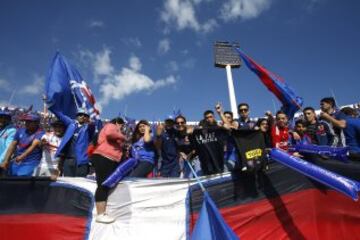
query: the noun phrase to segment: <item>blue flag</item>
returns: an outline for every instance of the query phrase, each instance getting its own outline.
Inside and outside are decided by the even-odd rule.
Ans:
[[[207,192],[204,192],[204,198],[202,206],[199,217],[194,228],[191,238],[191,240],[238,240],[239,238],[233,231],[226,223],[221,215],[218,210],[215,204],[210,197]]]
[[[99,112],[95,106],[95,99],[90,89],[79,73],[78,70],[69,64],[64,56],[57,52],[52,62],[46,84],[45,86],[46,100],[50,110],[55,110],[61,112],[74,120],[79,109],[85,109],[89,115],[91,120],[95,122],[97,125],[101,125],[100,122]]]

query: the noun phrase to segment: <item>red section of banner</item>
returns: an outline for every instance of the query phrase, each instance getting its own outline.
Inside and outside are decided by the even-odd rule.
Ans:
[[[86,229],[86,218],[82,217],[75,217],[56,214],[11,214],[7,215],[0,215],[0,240],[15,240],[19,239],[34,240],[50,240],[54,239],[59,240],[72,240],[85,239]]]
[[[306,239],[319,240],[325,239],[329,240],[350,239],[360,239],[360,203],[352,201],[351,199],[331,190],[321,191],[314,189],[310,189],[288,194],[284,194],[281,198],[275,198],[270,200],[266,199],[259,201],[228,208],[223,208],[219,210],[227,223],[236,233],[242,239],[254,239],[258,240],[263,239]],[[191,219],[191,228],[192,230],[198,216],[194,214]]]

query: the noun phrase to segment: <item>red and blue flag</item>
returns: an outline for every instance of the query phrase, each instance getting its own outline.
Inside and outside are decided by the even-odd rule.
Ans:
[[[282,109],[287,115],[291,119],[297,111],[301,108],[303,103],[303,99],[295,94],[293,90],[287,85],[281,77],[271,72],[264,67],[257,63],[238,48],[235,48],[244,62],[245,62],[246,66],[258,76],[262,82],[279,100],[283,104]]]

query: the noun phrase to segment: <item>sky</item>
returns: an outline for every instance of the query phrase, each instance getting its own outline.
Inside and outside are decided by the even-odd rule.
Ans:
[[[214,67],[213,45],[217,41],[239,42],[241,49],[256,61],[283,78],[304,101],[304,106],[319,107],[319,100],[323,97],[334,96],[339,105],[359,102],[360,81],[358,72],[360,68],[360,2],[355,0],[336,1],[330,0],[158,0],[151,1],[143,0],[122,1],[112,0],[101,1],[89,0],[34,0],[30,1],[2,0],[0,6],[0,105],[27,107],[32,104],[37,111],[42,109],[42,96],[51,61],[57,50],[66,57],[79,71],[94,93],[103,118],[112,118],[121,113],[137,119],[161,120],[178,108],[190,120],[199,120],[206,109],[214,109],[216,102],[221,102],[227,111],[230,107],[225,69]],[[237,103],[246,102],[250,104],[251,116],[262,116],[265,111],[278,109],[281,104],[246,66],[232,70]]]

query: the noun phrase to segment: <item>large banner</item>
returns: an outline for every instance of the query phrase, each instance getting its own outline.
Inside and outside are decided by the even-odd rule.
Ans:
[[[96,188],[96,181],[83,178],[60,178],[57,182],[43,181],[36,178],[0,180],[0,239],[38,239],[47,239],[136,240],[143,239],[166,240],[190,240],[203,204],[204,194],[195,180],[170,178],[134,179],[126,179],[117,185],[110,194],[107,204],[107,212],[117,220],[112,224],[95,223],[94,193]],[[360,204],[338,192],[310,179],[303,175],[275,162],[269,165],[269,170],[259,171],[257,175],[248,171],[244,171],[201,177],[202,182],[225,222],[240,239],[254,240],[261,239],[267,240],[280,239],[312,239],[319,240],[360,239]],[[352,163],[344,164],[335,160],[315,160],[314,163],[342,175],[355,180],[360,180],[360,163]]]

